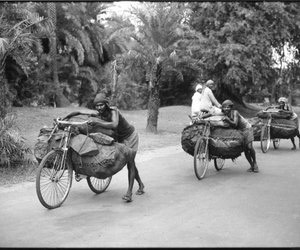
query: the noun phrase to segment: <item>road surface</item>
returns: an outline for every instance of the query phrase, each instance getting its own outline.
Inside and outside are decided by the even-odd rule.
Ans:
[[[138,155],[137,164],[146,192],[143,196],[133,195],[133,203],[125,203],[121,198],[127,188],[127,172],[126,168],[113,177],[112,182],[105,193],[97,195],[90,191],[85,180],[78,182],[74,181],[68,198],[60,208],[48,210],[41,205],[36,195],[34,183],[26,183],[0,189],[0,247],[300,247],[300,150],[292,151],[290,140],[282,140],[278,151],[271,148],[265,155],[261,152],[258,141],[254,143],[261,173],[246,173],[249,166],[243,155],[234,162],[226,160],[224,169],[218,173],[214,168],[212,162],[204,179],[200,181],[195,177],[193,167],[193,158],[182,150],[180,145],[156,150]],[[137,190],[137,183],[133,188]]]

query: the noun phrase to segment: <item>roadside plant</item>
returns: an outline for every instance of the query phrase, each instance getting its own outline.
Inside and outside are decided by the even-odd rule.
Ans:
[[[31,151],[26,144],[24,139],[17,130],[14,126],[16,117],[14,114],[7,114],[4,119],[0,119],[0,167],[14,167],[26,164],[33,163],[30,157]]]

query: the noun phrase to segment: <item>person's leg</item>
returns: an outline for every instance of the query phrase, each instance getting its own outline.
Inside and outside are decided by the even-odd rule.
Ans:
[[[127,163],[128,175],[128,189],[126,193],[122,198],[124,200],[128,202],[131,202],[132,200],[132,192],[135,176],[135,171],[133,163],[133,160],[131,160]]]
[[[135,179],[138,183],[139,187],[136,193],[138,195],[140,195],[144,193],[144,185],[140,178],[138,170],[135,163],[135,157],[138,149],[139,137],[137,132],[135,130],[132,135],[123,142],[125,145],[129,147],[134,151],[133,156],[133,160],[132,164],[134,165],[135,173]]]
[[[255,151],[253,147],[253,143],[252,143],[254,139],[253,133],[253,129],[252,127],[244,130],[243,129],[244,139],[245,151],[245,155],[251,167],[246,171],[253,172],[258,172],[258,167],[256,161],[256,156]]]
[[[133,161],[135,172],[135,179],[138,183],[139,187],[137,191],[136,192],[137,195],[140,195],[144,193],[144,185],[140,178],[138,170],[135,164],[135,161]]]
[[[246,170],[249,172],[252,172],[253,170],[253,162],[251,157],[250,152],[247,147],[244,152],[245,156],[248,161],[250,165],[250,168]]]
[[[256,160],[256,153],[253,147],[253,143],[251,142],[252,143],[248,143],[248,145],[249,153],[252,159],[253,165],[253,172],[259,172],[258,167]]]
[[[295,150],[296,149],[295,140],[293,136],[291,139],[291,141],[293,145],[293,148],[292,146],[291,150]]]

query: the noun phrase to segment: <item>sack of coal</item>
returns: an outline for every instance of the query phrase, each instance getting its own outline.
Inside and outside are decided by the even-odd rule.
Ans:
[[[230,158],[234,159],[241,155],[244,150],[244,137],[241,131],[235,129],[215,127],[210,127],[209,144],[209,152],[210,156],[214,156],[222,158]],[[205,125],[201,124],[192,124],[183,129],[181,137],[181,142],[183,150],[189,154],[193,156],[194,154],[194,149],[197,141],[203,134]]]
[[[273,118],[284,119],[288,119],[292,117],[292,115],[291,113],[279,112],[281,111],[277,109],[273,109],[271,110],[267,110],[269,111],[263,110],[258,112],[256,116],[259,118],[263,119],[267,119],[271,116]]]
[[[64,132],[60,130],[53,133],[52,132],[54,128],[55,127],[44,127],[42,128],[41,128],[36,142],[34,146],[34,155],[38,162],[40,162],[45,155],[53,149],[59,147],[63,133]]]
[[[263,119],[262,119],[258,117],[254,117],[247,119],[250,124],[252,125],[253,131],[254,141],[260,141],[261,139],[261,131],[262,127],[264,124]]]
[[[74,150],[70,150],[70,156],[72,164],[78,174],[95,177],[98,178],[103,179],[103,177],[107,172],[104,168],[109,168],[115,165],[116,162],[118,161],[119,164],[126,164],[125,159],[129,157],[118,157],[122,154],[128,154],[126,155],[132,154],[131,149],[123,144],[114,142],[113,144],[109,145],[103,145],[96,143],[99,153],[95,155],[81,155]],[[123,160],[125,162],[119,162]]]
[[[239,130],[235,129],[215,128],[213,127],[211,130],[211,134],[209,140],[209,154],[220,158],[229,158],[234,159],[241,155],[241,154],[244,150],[244,138],[243,133]]]
[[[297,132],[298,129],[297,124],[294,120],[282,119],[273,119],[271,123],[271,131],[270,129],[271,137],[272,139],[277,138],[288,139],[296,136]]]

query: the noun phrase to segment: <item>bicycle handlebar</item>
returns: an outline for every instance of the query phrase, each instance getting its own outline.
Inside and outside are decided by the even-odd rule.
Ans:
[[[79,122],[73,121],[67,121],[59,120],[62,118],[57,118],[53,120],[58,124],[62,124],[71,126],[72,125],[83,125],[88,123],[88,121]]]

